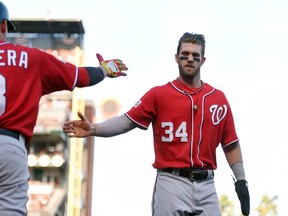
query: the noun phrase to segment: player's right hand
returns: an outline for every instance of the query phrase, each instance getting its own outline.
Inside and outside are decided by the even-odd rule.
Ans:
[[[78,112],[78,117],[79,115],[80,120],[73,120],[65,122],[63,126],[63,131],[68,134],[69,137],[72,138],[74,137],[81,138],[87,137],[92,135],[93,130],[95,129],[91,123],[89,121],[82,113]]]
[[[96,55],[99,62],[100,66],[104,67],[108,72],[108,77],[113,78],[121,76],[126,76],[127,74],[122,71],[124,71],[128,70],[128,69],[124,63],[123,64],[122,60],[118,59],[104,60],[102,56],[98,53]]]
[[[245,216],[248,216],[250,213],[250,197],[248,188],[248,184],[246,180],[239,180],[235,182],[235,189],[238,197],[240,201],[242,214]]]

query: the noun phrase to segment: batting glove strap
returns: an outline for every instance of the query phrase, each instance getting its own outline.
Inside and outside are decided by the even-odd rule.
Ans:
[[[246,180],[239,180],[235,182],[235,190],[240,201],[242,214],[245,216],[248,216],[250,213],[250,197],[248,188],[248,184]]]

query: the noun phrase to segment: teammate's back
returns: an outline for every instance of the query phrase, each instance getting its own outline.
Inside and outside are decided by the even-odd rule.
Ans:
[[[60,61],[56,58],[37,49],[20,46],[5,42],[1,42],[0,45],[0,128],[4,128],[20,132],[26,139],[30,139],[37,118],[39,101],[42,95],[59,90],[71,90],[73,89],[76,77],[77,69],[74,65]]]

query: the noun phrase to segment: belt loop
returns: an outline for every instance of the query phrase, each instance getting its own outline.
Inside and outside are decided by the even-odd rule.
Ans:
[[[25,145],[25,139],[20,133],[19,136],[19,142]]]
[[[179,176],[180,172],[180,169],[174,168],[172,170],[172,174],[178,176]]]
[[[208,174],[207,179],[214,179],[214,171],[212,170],[208,170]]]

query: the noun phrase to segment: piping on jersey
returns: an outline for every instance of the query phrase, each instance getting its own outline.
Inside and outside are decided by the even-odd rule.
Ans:
[[[10,44],[10,42],[2,42],[1,44],[0,42],[0,47],[1,45]]]
[[[71,90],[73,90],[75,87],[77,83],[79,70],[77,66],[76,68],[75,75],[75,79]]]
[[[194,102],[193,97],[189,94],[185,92],[182,93],[186,94],[190,99],[191,103],[191,133],[190,148],[190,163],[192,168],[193,166],[193,156],[192,158],[193,153],[193,149],[194,133],[194,111],[195,113],[194,106]],[[199,161],[201,161],[198,158],[197,158]],[[198,155],[196,156],[198,157]]]
[[[191,102],[191,111],[192,115],[191,120],[191,132],[190,151],[190,163],[193,168],[194,162],[193,164],[193,159],[192,155],[193,151],[194,129],[194,125],[193,121],[194,117],[194,112],[196,111],[194,108],[194,101],[192,95],[182,90],[177,87],[171,82],[169,83],[178,91],[183,94],[188,96]],[[201,168],[204,168],[204,164],[200,159],[200,147],[202,139],[202,131],[204,120],[204,108],[205,102],[206,97],[213,93],[216,89],[214,88],[209,92],[207,93],[200,99],[202,104],[201,109],[201,121],[199,131],[199,140],[197,144],[197,157],[196,159],[200,162],[201,166]]]
[[[192,168],[193,166],[193,157],[192,159],[193,152],[193,148],[194,132],[194,126],[193,122],[194,116],[194,101],[191,95],[183,90],[178,88],[179,87],[177,87],[171,82],[169,83],[179,92],[185,95],[190,99],[191,105],[191,114],[192,112],[191,119],[191,131],[190,148],[190,163]],[[202,164],[203,164],[200,160],[199,158],[198,159],[201,163]],[[198,153],[197,156],[198,158],[199,156],[199,155]]]
[[[215,88],[213,88],[211,92],[206,93],[202,98],[202,107],[201,111],[202,115],[201,120],[200,129],[199,134],[200,132],[199,139],[199,140],[197,148],[198,151],[197,158],[201,164],[201,167],[204,168],[204,164],[203,163],[200,159],[200,147],[202,139],[202,129],[204,121],[204,108],[205,104],[204,102],[207,96],[208,96],[214,92],[215,90]]]

